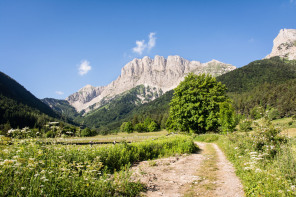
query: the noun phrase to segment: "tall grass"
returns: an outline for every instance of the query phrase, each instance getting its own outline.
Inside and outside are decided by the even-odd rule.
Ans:
[[[226,135],[220,135],[217,139],[217,136],[212,134],[205,135],[195,138],[198,140],[207,141],[215,138],[217,143],[227,155],[228,159],[232,161],[236,169],[236,172],[242,181],[246,195],[249,196],[296,196],[296,163],[295,140],[287,138],[279,134],[280,132],[267,122],[264,122],[256,127],[253,132],[243,132]]]
[[[196,150],[192,138],[184,136],[172,136],[148,141],[131,144],[122,143],[114,145],[100,146],[47,145],[35,140],[22,140],[19,144],[2,146],[0,150],[0,196],[101,196],[137,196],[145,187],[141,184],[130,180],[130,173],[128,169],[131,164],[137,161],[147,160],[174,154],[190,153]]]

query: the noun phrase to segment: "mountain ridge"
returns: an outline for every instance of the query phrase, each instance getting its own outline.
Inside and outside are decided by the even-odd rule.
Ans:
[[[136,58],[129,62],[121,69],[121,73],[119,77],[108,85],[103,87],[95,87],[88,85],[82,88],[77,92],[66,98],[67,101],[79,112],[83,111],[88,112],[101,106],[100,102],[104,99],[110,99],[117,95],[133,88],[139,85],[143,85],[146,87],[156,88],[159,93],[164,93],[175,88],[183,79],[188,73],[192,72],[196,74],[207,73],[217,76],[235,69],[236,67],[229,64],[226,64],[214,59],[206,63],[202,63],[198,61],[190,61],[176,55],[174,56],[168,56],[167,59],[162,56],[157,55],[152,59],[146,56],[141,59]]]
[[[275,39],[273,41],[273,45],[272,52],[264,58],[266,59],[277,56],[288,59],[289,60],[296,60],[296,29],[281,29],[279,33]]]

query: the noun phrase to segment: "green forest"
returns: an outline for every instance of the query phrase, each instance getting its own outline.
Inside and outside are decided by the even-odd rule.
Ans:
[[[174,89],[162,95],[158,95],[156,91],[142,86],[138,86],[109,100],[102,101],[103,105],[99,108],[90,112],[83,116],[79,113],[66,101],[46,98],[42,102],[34,96],[14,80],[1,72],[0,82],[1,90],[0,94],[1,98],[1,117],[0,126],[1,130],[7,130],[7,128],[23,128],[24,126],[41,128],[47,122],[56,119],[76,125],[80,125],[82,128],[87,127],[101,134],[119,132],[121,125],[125,122],[131,122],[134,128],[137,123],[144,123],[147,117],[156,124],[156,128],[161,129],[165,129],[167,120],[169,116],[169,105],[174,93]],[[259,60],[252,62],[247,65],[217,77],[217,81],[225,84],[228,97],[232,100],[232,104],[237,114],[254,117],[258,108],[265,110],[272,110],[274,114],[275,118],[295,116],[295,104],[296,61],[290,61],[277,57],[269,59]],[[142,104],[137,95],[143,96],[146,100],[151,102]],[[47,104],[53,106],[54,111],[46,105]],[[151,101],[152,96],[157,98]]]

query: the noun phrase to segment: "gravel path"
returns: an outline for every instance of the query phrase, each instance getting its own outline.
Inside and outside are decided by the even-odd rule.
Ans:
[[[217,175],[218,173],[217,180],[217,185],[216,192],[217,196],[230,197],[239,197],[244,196],[243,187],[239,179],[235,174],[235,170],[233,166],[227,159],[224,154],[216,144],[213,144],[214,147],[218,155],[218,161],[217,165],[219,169],[218,168]]]
[[[202,184],[210,181],[205,179],[204,177],[198,176],[197,170],[203,170],[199,168],[208,157],[210,155],[205,155],[203,150],[206,148],[206,143],[197,143],[201,150],[199,153],[188,155],[184,155],[177,157],[172,157],[150,161],[141,162],[136,166],[132,167],[133,174],[132,178],[135,180],[139,180],[148,186],[148,191],[142,195],[147,196],[156,197],[160,196],[173,197],[178,197],[186,195],[187,196],[206,196],[239,197],[244,195],[240,181],[235,175],[233,166],[226,158],[217,145],[211,144],[214,148],[218,157],[217,162],[218,169],[214,172],[217,177],[214,184],[215,188],[213,192],[209,193],[200,193],[199,188]],[[188,195],[188,189],[192,192]]]

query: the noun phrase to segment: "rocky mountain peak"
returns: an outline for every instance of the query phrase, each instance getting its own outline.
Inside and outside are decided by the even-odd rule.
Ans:
[[[160,92],[166,92],[176,87],[184,78],[188,73],[192,72],[196,74],[207,73],[217,76],[237,68],[231,65],[223,63],[216,60],[206,63],[201,63],[197,61],[189,61],[177,55],[169,56],[166,58],[157,55],[153,59],[147,56],[146,56],[141,59],[136,58],[129,62],[122,68],[120,76],[114,81],[104,87],[95,87],[88,85],[79,90],[78,92],[71,95],[66,99],[77,111],[85,110],[85,112],[96,108],[100,106],[101,101],[111,100],[115,96],[140,85],[145,85],[145,87],[150,87],[155,89]]]
[[[86,85],[77,92],[73,94],[66,98],[66,99],[75,109],[79,109],[81,106],[82,105],[90,101],[95,97],[99,96],[102,92],[104,89],[104,87],[95,87],[90,85]]]
[[[273,42],[273,46],[271,54],[268,55],[264,58],[270,58],[276,56],[286,58],[289,60],[295,60],[296,58],[296,29],[281,29],[278,35],[274,40]]]

